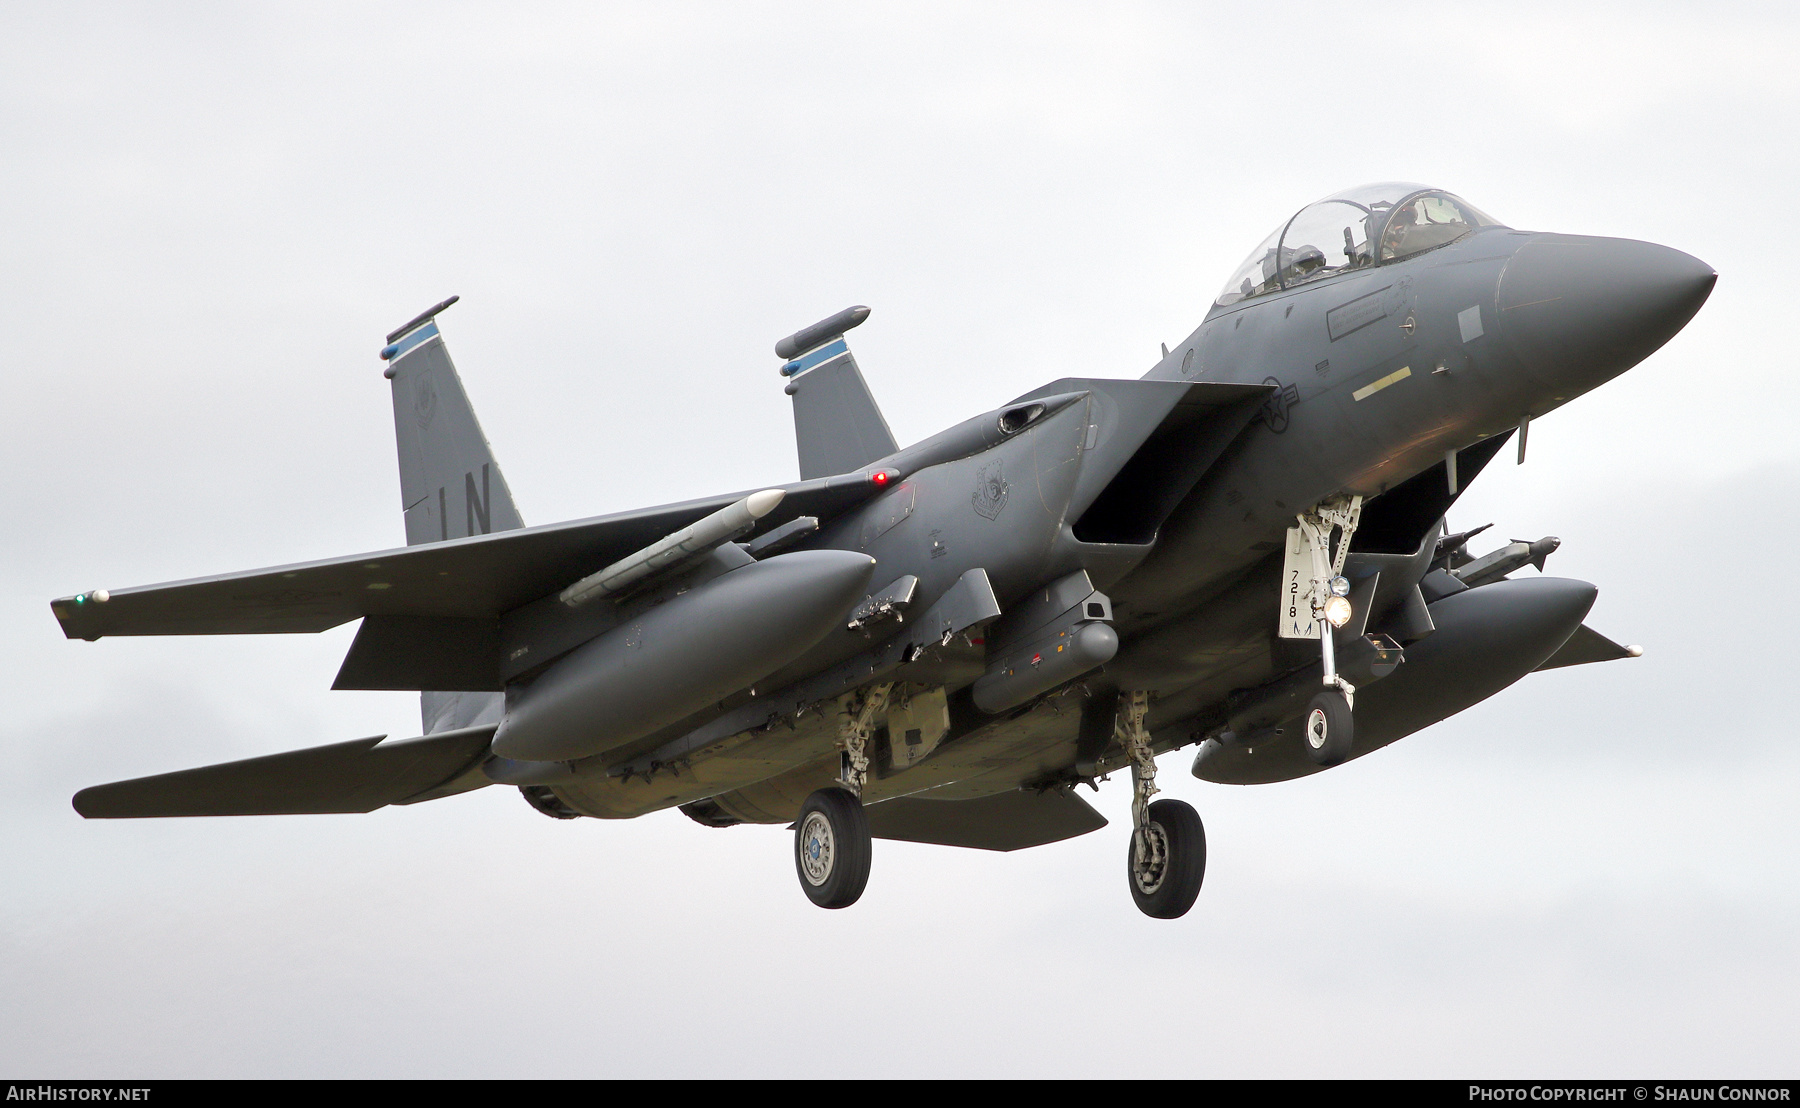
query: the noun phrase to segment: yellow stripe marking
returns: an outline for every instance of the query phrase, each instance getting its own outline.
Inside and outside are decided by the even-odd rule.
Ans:
[[[1387,387],[1411,376],[1411,369],[1404,366],[1394,372],[1371,383],[1353,392],[1353,400],[1360,401],[1377,392]]]

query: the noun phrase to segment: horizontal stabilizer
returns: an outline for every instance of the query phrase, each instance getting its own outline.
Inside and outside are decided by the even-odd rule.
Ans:
[[[486,534],[377,552],[109,592],[100,590],[52,601],[51,606],[68,638],[94,639],[108,635],[246,634],[319,632],[365,616],[422,616],[486,620],[556,591],[749,495],[737,493],[591,519]],[[885,488],[862,473],[788,484],[779,506],[757,522],[764,534],[802,515],[829,520]]]
[[[1056,842],[1106,827],[1107,820],[1084,800],[1070,793],[1017,790],[971,800],[938,800],[904,797],[871,805],[866,809],[873,837],[999,851],[1009,851]]]
[[[383,744],[381,736],[95,786],[79,791],[72,800],[76,811],[87,818],[114,818],[294,814],[361,813],[419,796],[458,777],[486,752],[495,728],[490,725]]]
[[[1575,665],[1637,657],[1641,656],[1643,648],[1636,646],[1622,646],[1609,640],[1583,623],[1556,653],[1536,668],[1541,671]]]

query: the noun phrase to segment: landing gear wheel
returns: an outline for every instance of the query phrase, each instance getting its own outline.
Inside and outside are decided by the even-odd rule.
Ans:
[[[1149,805],[1149,820],[1142,832],[1134,832],[1128,855],[1128,874],[1132,895],[1139,909],[1153,918],[1172,919],[1182,917],[1193,906],[1203,882],[1206,862],[1206,845],[1203,824],[1194,808],[1179,800],[1163,799]]]
[[[844,788],[830,787],[814,791],[803,804],[795,828],[795,861],[800,884],[811,901],[821,907],[831,909],[848,907],[858,900],[866,885],[871,865],[871,834],[867,816],[860,799]]]
[[[1354,737],[1353,715],[1350,705],[1341,691],[1328,689],[1316,695],[1310,703],[1303,727],[1303,735],[1309,757],[1319,765],[1327,767],[1334,766],[1346,760],[1351,753]]]

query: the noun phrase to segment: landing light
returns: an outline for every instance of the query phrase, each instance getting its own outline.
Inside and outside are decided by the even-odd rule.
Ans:
[[[1332,578],[1329,583],[1329,591],[1333,597],[1347,597],[1352,589],[1348,580],[1340,575]]]
[[[1342,627],[1350,620],[1352,613],[1352,606],[1346,597],[1339,595],[1334,595],[1327,600],[1324,605],[1324,613],[1327,620],[1335,627]]]

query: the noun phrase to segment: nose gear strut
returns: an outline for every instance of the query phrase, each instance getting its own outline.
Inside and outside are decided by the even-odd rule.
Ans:
[[[1311,583],[1308,597],[1321,648],[1323,689],[1310,703],[1303,731],[1308,753],[1315,763],[1328,767],[1344,761],[1351,752],[1353,741],[1353,712],[1355,688],[1336,671],[1334,628],[1325,611],[1333,580],[1341,575],[1360,517],[1362,498],[1356,495],[1330,497],[1297,516],[1300,531],[1305,534],[1311,554]],[[1334,527],[1341,532],[1334,555],[1331,551],[1330,537]]]

